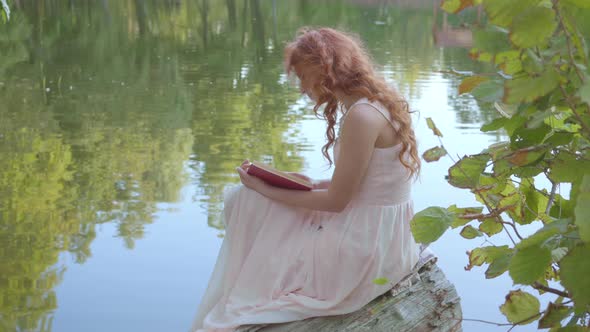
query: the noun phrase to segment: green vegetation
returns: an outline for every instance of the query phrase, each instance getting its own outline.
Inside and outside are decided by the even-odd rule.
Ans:
[[[1,17],[3,22],[5,23],[6,22],[10,19],[10,8],[8,5],[7,0],[0,0],[0,17]]]
[[[483,104],[492,105],[500,113],[499,117],[481,127],[484,132],[504,130],[510,140],[491,145],[478,154],[461,157],[449,170],[447,181],[454,187],[470,190],[482,206],[466,208],[448,207],[430,207],[416,214],[410,225],[417,242],[429,243],[438,239],[447,229],[462,227],[460,234],[467,239],[491,237],[503,231],[510,237],[511,245],[478,247],[469,252],[468,269],[487,264],[486,278],[495,278],[507,272],[516,285],[533,287],[539,294],[552,293],[555,297],[546,308],[541,308],[539,300],[532,294],[521,289],[510,291],[500,309],[512,325],[527,324],[538,320],[538,328],[549,328],[553,331],[585,331],[590,323],[590,138],[590,77],[587,41],[589,29],[590,2],[583,0],[447,0],[442,3],[442,8],[453,14],[482,4],[489,22],[481,27],[474,27],[474,47],[470,53],[474,59],[494,65],[499,72],[466,77],[459,87],[460,93],[470,93]],[[437,160],[447,152],[441,141],[441,146],[429,150],[423,157],[428,161]],[[527,237],[520,234],[519,227],[532,223],[538,225],[537,231]],[[435,135],[442,137],[433,122],[428,122]]]

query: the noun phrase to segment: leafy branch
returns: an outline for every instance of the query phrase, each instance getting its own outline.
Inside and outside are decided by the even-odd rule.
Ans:
[[[562,320],[570,316],[570,324],[587,325],[584,317],[590,317],[590,282],[586,276],[590,273],[587,261],[590,254],[590,85],[584,72],[588,64],[586,45],[583,27],[576,25],[576,15],[581,17],[578,21],[585,21],[590,14],[590,4],[579,0],[523,1],[516,2],[493,0],[443,0],[441,7],[452,14],[478,4],[483,4],[490,27],[482,26],[474,37],[476,46],[469,54],[478,61],[490,63],[499,69],[497,74],[452,71],[465,77],[459,87],[459,93],[469,93],[485,107],[491,102],[502,116],[483,126],[482,131],[504,130],[511,141],[491,145],[478,154],[458,158],[449,169],[447,180],[453,187],[470,190],[483,207],[458,208],[454,205],[447,208],[431,207],[416,213],[410,224],[416,241],[427,243],[435,241],[449,228],[464,226],[460,234],[470,240],[485,234],[490,237],[503,231],[510,239],[512,246],[491,245],[478,247],[468,252],[469,264],[466,269],[487,264],[486,278],[494,278],[507,272],[516,284],[528,285],[539,292],[555,294],[561,303],[565,297],[573,307],[552,304],[542,312],[537,297],[522,291],[510,291],[500,309],[513,325],[526,324],[539,319],[539,328],[559,327]],[[449,154],[441,140],[442,134],[429,117],[427,125],[438,138],[440,145],[427,150],[423,155],[424,161],[433,162]],[[518,226],[532,223],[539,223],[537,231],[527,236],[520,234]],[[535,186],[534,179],[543,175],[551,187],[541,190]],[[559,192],[562,183],[572,184],[567,200]],[[479,230],[468,224],[473,220],[479,221]],[[561,287],[549,287],[549,281],[558,283]],[[494,96],[502,96],[500,101]]]

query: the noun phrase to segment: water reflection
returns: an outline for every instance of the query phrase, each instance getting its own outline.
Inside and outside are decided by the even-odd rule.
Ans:
[[[86,2],[49,0],[45,1],[15,0],[10,22],[0,26],[0,277],[0,331],[51,330],[53,314],[58,308],[54,290],[67,269],[57,264],[60,252],[70,252],[79,264],[92,257],[90,246],[97,235],[96,226],[105,223],[116,224],[116,234],[127,248],[132,249],[158,210],[158,203],[179,201],[181,189],[190,183],[199,184],[192,198],[206,209],[209,226],[222,229],[217,218],[224,187],[237,181],[233,168],[244,158],[266,160],[283,169],[298,170],[304,166],[302,152],[311,148],[304,134],[293,126],[309,115],[295,88],[284,75],[281,62],[283,45],[301,25],[331,25],[360,33],[387,78],[412,99],[428,98],[421,93],[433,70],[472,66],[463,49],[440,49],[433,43],[432,29],[436,24],[431,1],[400,1],[401,5],[342,2],[235,0],[217,1],[141,0]],[[491,117],[468,98],[454,98],[458,123],[475,125]],[[449,75],[443,77],[458,85],[457,78]],[[450,85],[449,95],[454,95],[455,86]]]

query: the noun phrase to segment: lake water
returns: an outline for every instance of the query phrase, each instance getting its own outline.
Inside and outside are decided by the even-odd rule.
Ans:
[[[310,102],[282,72],[282,47],[302,25],[339,27],[359,34],[379,66],[379,71],[410,100],[421,152],[439,143],[424,123],[431,116],[444,135],[443,142],[453,156],[480,152],[485,146],[503,139],[501,134],[482,134],[478,127],[496,116],[489,105],[480,105],[467,95],[456,95],[460,77],[450,72],[486,69],[470,60],[460,25],[477,19],[475,12],[445,19],[430,1],[256,1],[109,0],[84,2],[78,1],[13,1],[11,21],[0,26],[0,331],[187,331],[205,288],[222,240],[223,230],[218,220],[224,187],[239,181],[234,169],[244,159],[271,161],[278,168],[305,173],[315,178],[327,178],[332,174],[319,149],[324,143],[325,123],[312,114]],[[507,276],[486,281],[481,267],[466,272],[467,251],[484,243],[483,239],[464,240],[455,229],[431,246],[439,257],[439,264],[460,294],[465,318],[505,322],[498,308],[508,291],[516,288]],[[447,184],[444,177],[452,162],[447,157],[437,163],[425,164],[413,194],[417,211],[429,206],[475,205],[474,197]],[[464,321],[464,331],[504,331],[509,328]],[[535,331],[535,323],[512,331]],[[490,240],[496,245],[508,243],[506,237]]]

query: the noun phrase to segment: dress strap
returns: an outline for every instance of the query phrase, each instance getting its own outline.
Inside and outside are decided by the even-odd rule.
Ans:
[[[390,113],[382,107],[375,105],[375,103],[371,102],[365,97],[363,97],[358,100],[349,107],[344,114],[341,119],[340,122],[341,123],[352,108],[357,105],[361,104],[365,104],[370,106],[384,116],[385,118],[391,125],[395,131],[398,131],[400,127],[399,124],[392,121]]]

